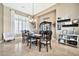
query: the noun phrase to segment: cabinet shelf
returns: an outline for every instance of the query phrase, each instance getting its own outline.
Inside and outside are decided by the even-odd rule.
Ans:
[[[57,22],[63,22],[70,21],[70,19],[66,19],[62,20],[58,20]]]
[[[62,25],[62,27],[78,27],[78,24],[69,24],[67,25]]]
[[[61,34],[59,35],[62,36],[61,38],[58,39],[59,44],[60,43],[64,43],[63,44],[72,46],[77,47],[78,40],[78,36],[71,35],[67,35],[67,38],[62,38],[64,37],[62,35],[64,34]],[[75,40],[70,40],[73,39]]]

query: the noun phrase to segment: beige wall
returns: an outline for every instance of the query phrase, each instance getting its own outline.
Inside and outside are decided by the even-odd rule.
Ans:
[[[54,24],[56,20],[56,11],[51,11],[53,12],[50,12],[46,14],[39,17],[41,23],[43,20],[43,19],[49,17],[49,20],[47,20],[53,23],[51,24]]]
[[[2,17],[3,13],[3,6],[4,5],[0,4],[0,41],[2,39],[2,35],[3,29],[3,15]]]
[[[4,10],[3,21],[4,21],[3,24],[3,31],[6,32],[10,32],[11,30],[11,13],[10,9],[4,6]]]
[[[79,18],[78,14],[79,16],[79,4],[75,3],[71,4],[73,3],[61,3],[63,4],[58,4],[56,8],[56,17],[62,17],[60,18],[67,17],[68,17],[72,19],[77,18]]]
[[[68,18],[67,17],[71,19],[71,20],[78,19],[79,19],[79,4],[75,4],[69,3],[70,4],[67,3],[63,4],[65,3],[61,4],[57,4],[59,5],[56,7],[56,18],[58,20],[57,18],[60,17],[62,18],[60,19],[64,18]],[[57,33],[57,37],[58,39],[58,34],[62,32],[62,31],[63,30],[65,29],[71,29],[71,27],[66,28],[62,27],[62,28],[62,30],[60,30],[57,30],[56,35]],[[79,27],[75,27],[76,32],[79,33],[79,29],[78,31]],[[56,28],[57,28],[57,27],[56,26]],[[78,33],[78,35],[79,35],[79,34]]]

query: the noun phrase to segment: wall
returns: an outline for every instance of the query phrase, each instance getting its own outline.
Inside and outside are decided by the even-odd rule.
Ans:
[[[6,32],[11,32],[11,14],[10,9],[4,6],[4,10],[3,21],[3,31]]]
[[[56,7],[56,18],[58,20],[57,18],[60,17],[62,18],[60,19],[65,18],[70,18],[71,20],[71,21],[75,19],[79,19],[79,4],[75,3],[77,4],[73,3],[74,4],[70,3],[65,3],[61,4],[57,4],[59,5]],[[71,27],[67,27],[67,28],[62,27],[62,29],[62,30],[56,30],[58,31],[56,32],[57,36],[57,40],[58,38],[58,36],[62,31],[63,30],[66,29],[71,29]],[[78,31],[79,27],[75,27],[75,30],[79,36],[79,29]],[[56,28],[57,29],[57,26]]]
[[[75,3],[60,3],[62,4],[57,4],[56,11],[56,18],[59,17],[63,18],[64,16],[64,18],[68,17],[72,19],[77,18],[79,18],[78,14],[79,15],[78,11],[79,13],[79,4]]]
[[[3,15],[2,17],[3,13],[3,6],[4,5],[0,4],[0,40],[2,40],[2,36],[3,28]]]

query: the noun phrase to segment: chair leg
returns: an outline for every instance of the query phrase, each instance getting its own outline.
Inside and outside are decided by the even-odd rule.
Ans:
[[[22,43],[25,43],[25,38],[23,36],[22,41]]]
[[[51,44],[51,40],[49,44],[50,45],[50,49],[52,49]]]
[[[30,49],[31,47],[31,42],[30,44]]]
[[[36,40],[36,47],[37,45],[37,38]]]
[[[48,43],[46,43],[46,48],[48,53]]]
[[[39,42],[39,52],[41,52],[41,42]]]
[[[28,42],[27,45],[28,46],[29,46]]]
[[[27,45],[28,47],[29,43],[27,40]]]
[[[30,40],[30,49],[31,47],[31,38]]]
[[[24,43],[24,37],[22,40],[22,43]]]

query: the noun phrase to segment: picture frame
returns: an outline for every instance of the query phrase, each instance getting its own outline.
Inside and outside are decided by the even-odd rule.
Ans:
[[[57,25],[57,29],[60,30],[61,30],[61,23],[58,23]]]

